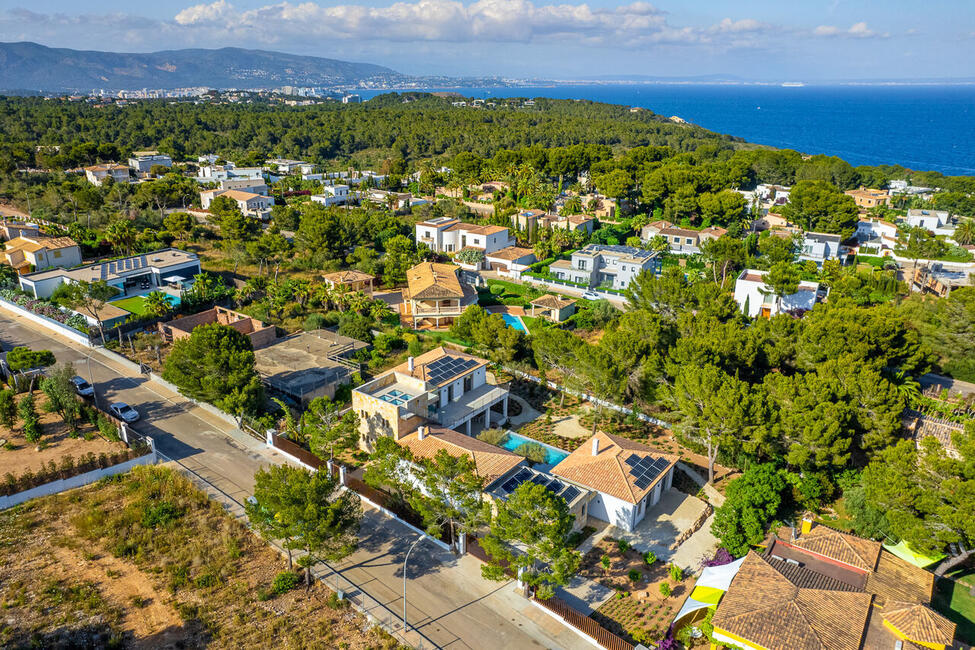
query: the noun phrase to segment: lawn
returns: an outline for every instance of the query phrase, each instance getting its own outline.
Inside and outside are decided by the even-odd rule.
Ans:
[[[968,644],[975,644],[975,598],[970,594],[969,587],[959,582],[946,578],[942,578],[937,581],[934,598],[932,604],[934,609],[952,621],[957,625],[956,638]]]
[[[347,648],[351,650],[398,647],[395,641],[383,632],[373,628],[317,581],[309,591],[301,587],[273,595],[270,588],[275,576],[287,571],[286,561],[180,475],[165,467],[143,466],[130,473],[58,495],[42,498],[0,513],[0,601],[4,610],[0,623],[0,647],[70,647]]]
[[[109,302],[114,306],[125,310],[138,316],[145,316],[144,300],[143,296],[133,296],[131,297]],[[178,300],[170,294],[166,294],[169,302],[174,306],[178,305]]]
[[[875,268],[882,268],[884,263],[888,258],[876,256],[861,255],[856,258],[857,263],[861,264],[865,264]]]

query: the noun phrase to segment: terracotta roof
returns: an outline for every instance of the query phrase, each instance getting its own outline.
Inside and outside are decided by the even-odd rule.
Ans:
[[[905,429],[912,434],[915,441],[919,446],[922,439],[926,437],[935,437],[946,450],[954,451],[953,434],[963,432],[964,427],[957,423],[942,419],[934,418],[911,409],[906,409],[902,417],[902,424]]]
[[[837,591],[863,592],[863,590],[839,580],[800,565],[794,564],[772,557],[767,553],[762,556],[768,564],[797,587],[813,589],[823,589]]]
[[[866,590],[885,602],[895,601],[921,603],[930,603],[933,594],[935,578],[934,574],[897,557],[885,549],[881,549],[875,570],[867,576]]]
[[[544,308],[551,309],[561,309],[576,303],[576,300],[563,297],[552,294],[546,294],[531,301],[530,304]]]
[[[128,170],[127,166],[119,164],[98,164],[86,167],[85,166],[85,171],[90,171],[94,172],[101,171],[119,170],[123,169]]]
[[[702,229],[699,234],[702,235],[712,236],[718,238],[728,233],[726,229],[715,226],[709,226],[709,227]]]
[[[463,359],[474,360],[478,362],[478,366],[473,366],[454,375],[445,377],[440,381],[439,385],[446,384],[460,374],[466,374],[476,367],[487,365],[488,361],[472,355],[453,350],[449,350],[440,346],[414,358],[414,369],[412,374],[409,370],[409,361],[393,368],[393,372],[397,372],[430,382],[427,366],[444,357],[451,357],[457,359]]]
[[[491,225],[484,226],[480,225],[460,222],[447,229],[449,231],[458,231],[462,230],[474,234],[489,235],[506,231],[509,229],[503,226]]]
[[[871,595],[864,593],[801,588],[794,585],[755,553],[750,551],[718,606],[712,621],[716,632],[726,631],[759,646],[772,649],[809,650],[859,650],[870,608]]]
[[[518,246],[510,246],[486,255],[488,257],[509,260],[514,260],[519,259],[528,255],[533,255],[533,251],[531,249],[516,247]]]
[[[818,525],[791,543],[794,546],[864,571],[874,571],[882,548],[881,543],[852,535],[822,525]]]
[[[654,488],[677,462],[678,456],[665,454],[641,443],[599,431],[593,437],[599,441],[597,455],[592,454],[592,438],[551,469],[552,474],[564,477],[600,492],[616,497],[632,504],[636,504]],[[668,467],[659,473],[653,481],[643,489],[637,488],[635,484],[636,480],[630,473],[630,467],[623,462],[632,454],[644,458],[649,457],[666,459]]]
[[[664,220],[658,220],[650,223],[645,227],[654,228],[658,230],[674,227],[672,226],[675,225],[668,221]]]
[[[399,444],[408,448],[417,458],[433,458],[440,449],[444,449],[454,457],[467,456],[474,461],[477,475],[485,479],[485,487],[524,461],[523,457],[517,455],[507,450],[465,435],[453,430],[440,427],[430,427],[421,441],[417,431],[397,440]]]
[[[408,290],[411,299],[440,298],[461,298],[466,295],[458,275],[459,267],[451,264],[443,264],[428,262],[423,262],[409,269],[407,273]]]
[[[954,640],[956,625],[944,617],[923,605],[895,601],[890,603],[883,609],[882,616],[886,622],[910,640],[922,644],[930,644],[950,646]]]
[[[693,237],[696,239],[699,235],[699,231],[692,230],[674,227],[661,228],[658,234],[665,235],[689,237]]]
[[[229,190],[223,190],[216,196],[225,196],[237,201],[247,201],[256,198],[261,198],[261,195],[255,193],[234,189]]]
[[[366,281],[375,279],[375,276],[353,269],[325,274],[322,277],[323,280],[334,283],[349,283]]]
[[[54,250],[77,246],[77,243],[69,237],[48,237],[28,238],[20,236],[9,240],[5,245],[8,251],[16,249],[31,252],[36,252],[43,249],[48,250]]]

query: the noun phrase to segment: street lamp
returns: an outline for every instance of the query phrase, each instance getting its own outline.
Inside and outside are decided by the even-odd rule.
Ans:
[[[407,599],[406,595],[407,581],[407,563],[412,550],[424,539],[424,535],[420,535],[416,541],[410,546],[403,563],[403,618],[404,634],[408,633],[407,614]]]
[[[92,394],[93,402],[96,408],[98,408],[98,404],[97,391],[93,377],[91,367],[91,358],[90,353],[86,358],[89,378],[89,382],[92,387]]]

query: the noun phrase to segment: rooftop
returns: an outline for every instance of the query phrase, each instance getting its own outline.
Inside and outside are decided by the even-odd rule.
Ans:
[[[488,254],[488,257],[509,260],[515,260],[529,255],[533,255],[533,251],[530,249],[514,246],[510,246]]]
[[[508,231],[508,228],[502,226],[492,225],[481,225],[459,222],[447,229],[453,231],[458,231],[462,230],[472,234],[489,235]]]
[[[325,274],[321,277],[325,281],[337,284],[351,283],[374,280],[375,276],[353,269]]]
[[[58,277],[65,277],[77,281],[109,281],[136,274],[141,274],[151,268],[161,269],[198,261],[197,254],[173,248],[167,248],[144,254],[80,266],[72,269],[50,269],[22,276],[21,280],[38,281]]]
[[[444,264],[428,262],[422,262],[408,270],[407,275],[409,299],[458,298],[472,297],[474,290],[460,280],[458,266],[451,264]]]
[[[5,246],[7,250],[11,251],[15,249],[22,250],[29,252],[35,252],[41,250],[55,250],[79,246],[71,237],[29,237],[21,236],[12,239],[6,242]]]
[[[303,332],[278,340],[271,345],[254,351],[256,371],[271,387],[291,395],[302,395],[329,383],[345,380],[351,373],[352,364],[344,357],[369,345],[365,343],[327,330],[314,330],[309,332]]]
[[[644,444],[598,431],[589,441],[578,448],[553,468],[552,473],[633,504],[639,503],[656,485],[677,462],[678,457],[660,452]],[[594,441],[598,441],[598,447],[593,454]]]
[[[546,294],[531,301],[531,304],[540,307],[550,309],[561,309],[576,303],[576,300],[553,294]]]
[[[562,497],[570,508],[581,500],[587,497],[591,492],[584,487],[567,482],[537,469],[525,466],[518,468],[517,472],[511,472],[490,491],[494,496],[505,499],[524,482],[533,482],[544,487],[553,493]]]
[[[454,430],[441,427],[429,427],[421,440],[418,432],[414,432],[398,440],[399,444],[410,449],[415,457],[428,459],[434,457],[441,448],[454,457],[468,456],[475,463],[476,475],[484,479],[486,487],[511,470],[524,462],[524,458],[504,449],[465,435]]]
[[[590,256],[605,255],[623,258],[627,258],[636,262],[641,263],[658,256],[657,252],[629,246],[617,245],[609,245],[589,244],[577,251],[573,255],[581,255]]]
[[[437,386],[445,385],[457,377],[468,373],[477,367],[486,366],[488,361],[462,352],[450,350],[442,346],[413,358],[413,371],[409,371],[409,361],[395,367],[392,371],[419,379]]]
[[[813,232],[805,232],[803,238],[823,243],[834,243],[838,244],[841,240],[840,236],[836,234]]]

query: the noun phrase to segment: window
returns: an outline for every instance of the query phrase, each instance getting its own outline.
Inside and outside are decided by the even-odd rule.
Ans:
[[[691,238],[686,238],[686,243],[687,245],[691,245],[693,243],[693,239]]]
[[[577,263],[579,269],[582,270],[586,270],[587,266],[587,261],[583,259],[579,259]]]
[[[680,239],[678,236],[674,236],[673,238],[673,242],[676,244],[678,244],[680,243]]]
[[[54,250],[53,252],[53,256],[55,259],[60,258],[61,258],[61,251],[59,250]]]

